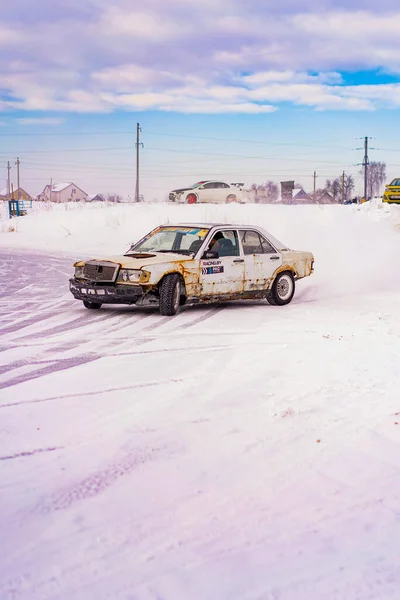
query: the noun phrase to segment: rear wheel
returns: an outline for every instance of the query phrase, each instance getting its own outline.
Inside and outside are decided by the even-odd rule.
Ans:
[[[101,303],[86,301],[85,299],[83,302],[84,306],[88,309],[101,309],[99,308],[103,305]]]
[[[172,316],[178,312],[181,300],[181,289],[180,276],[175,273],[166,275],[161,284],[160,289],[160,311],[161,315]]]
[[[226,203],[238,202],[237,197],[235,194],[234,194],[229,194],[226,199]]]
[[[295,291],[295,284],[294,279],[292,273],[288,272],[284,272],[277,275],[272,287],[268,292],[266,297],[268,301],[272,305],[285,305],[290,303],[294,295]]]
[[[186,202],[189,204],[193,204],[197,202],[197,198],[196,194],[192,193],[189,193],[186,198]]]

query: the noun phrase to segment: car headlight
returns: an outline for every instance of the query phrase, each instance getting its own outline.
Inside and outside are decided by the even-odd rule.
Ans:
[[[131,269],[120,269],[117,282],[136,283],[140,283],[148,281],[150,274],[145,271],[141,270]]]
[[[75,269],[75,278],[79,279],[82,278],[83,278],[83,266],[76,266]]]

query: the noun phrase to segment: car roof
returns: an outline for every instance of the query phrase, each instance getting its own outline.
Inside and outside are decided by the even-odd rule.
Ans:
[[[160,225],[163,227],[178,227],[180,226],[185,227],[189,227],[187,226],[206,229],[211,229],[217,227],[223,227],[242,228],[251,229],[255,228],[257,229],[261,229],[259,226],[251,224],[226,223],[217,222],[174,222],[176,223],[171,223]]]
[[[212,180],[201,180],[194,183],[196,184],[200,184],[211,183],[218,182],[227,183],[223,180],[219,179],[216,179]]]
[[[160,226],[165,227],[178,227],[180,226],[185,227],[189,227],[187,226],[206,229],[211,229],[217,227],[232,227],[236,228],[249,227],[255,227],[255,226],[232,224],[233,223],[203,222],[177,222],[175,223],[169,223]]]

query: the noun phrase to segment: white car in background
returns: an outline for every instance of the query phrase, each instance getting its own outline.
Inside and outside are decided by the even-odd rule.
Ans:
[[[169,202],[193,204],[198,203],[225,203],[242,202],[243,198],[243,189],[244,183],[228,183],[218,180],[207,180],[198,182],[190,186],[173,190],[169,194]]]

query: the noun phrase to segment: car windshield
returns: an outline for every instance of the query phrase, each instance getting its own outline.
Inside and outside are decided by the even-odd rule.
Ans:
[[[191,187],[190,189],[194,189],[199,187],[205,183],[207,182],[205,181],[199,181],[201,182],[194,183]]]
[[[390,184],[390,186],[400,186],[400,179],[398,178],[396,179],[394,179]]]
[[[131,246],[127,254],[152,252],[177,253],[189,255],[194,254],[198,251],[210,229],[178,226],[165,226],[158,228],[150,233],[136,244]]]

